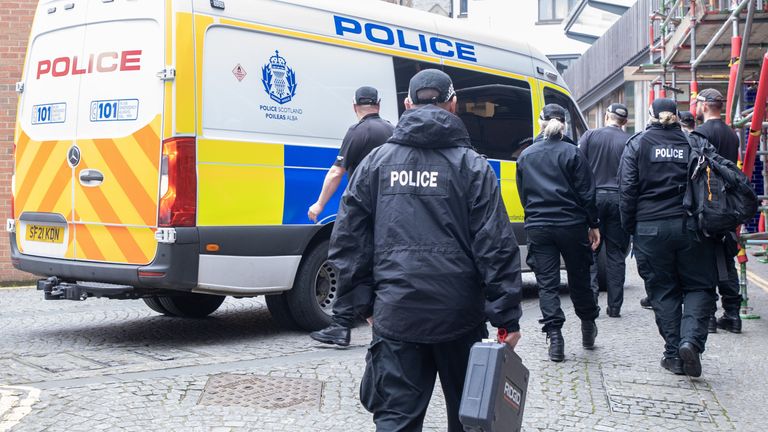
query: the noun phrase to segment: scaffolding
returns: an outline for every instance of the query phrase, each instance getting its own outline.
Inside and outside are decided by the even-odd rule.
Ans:
[[[649,63],[640,66],[641,73],[652,76],[649,92],[649,104],[657,97],[670,97],[676,99],[688,93],[687,100],[678,101],[682,105],[688,105],[695,115],[699,85],[726,88],[725,122],[736,130],[740,138],[740,163],[745,174],[754,180],[762,180],[759,232],[749,234],[743,228],[740,240],[743,247],[768,244],[768,236],[765,229],[768,210],[768,148],[766,137],[765,107],[768,94],[768,0],[659,0],[649,3]],[[743,318],[757,318],[749,307],[747,291],[746,252],[743,248],[738,257],[740,265],[740,283],[743,300],[741,313]],[[762,170],[755,173],[755,161],[758,156],[762,162]],[[755,255],[767,256],[764,249]]]

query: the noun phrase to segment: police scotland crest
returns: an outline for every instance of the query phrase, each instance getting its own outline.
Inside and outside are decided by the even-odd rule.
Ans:
[[[269,58],[269,62],[262,67],[262,83],[267,94],[269,94],[270,98],[279,104],[284,104],[292,100],[296,93],[297,84],[295,72],[288,66],[285,58],[280,56],[279,51],[275,50],[275,55]]]

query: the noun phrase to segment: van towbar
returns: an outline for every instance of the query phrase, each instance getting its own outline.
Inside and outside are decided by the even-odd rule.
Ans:
[[[41,279],[37,281],[37,290],[44,291],[44,300],[66,300],[83,301],[90,297],[131,298],[138,298],[140,297],[132,286],[90,282],[66,282],[54,276],[46,279]]]

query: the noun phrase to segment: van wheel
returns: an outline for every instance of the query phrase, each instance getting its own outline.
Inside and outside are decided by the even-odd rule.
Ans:
[[[202,318],[207,316],[217,310],[224,300],[226,296],[222,296],[194,293],[183,294],[185,295],[163,297],[158,297],[161,306],[173,315],[188,318]]]
[[[153,296],[147,297],[142,298],[145,304],[152,310],[158,313],[169,316],[173,316],[173,314],[163,307],[160,301],[158,296]]]
[[[285,293],[282,294],[266,295],[265,298],[268,309],[275,323],[280,327],[287,330],[300,330],[301,328],[296,322],[291,313]]]
[[[291,314],[298,325],[308,331],[314,331],[327,327],[331,322],[333,304],[336,300],[337,280],[335,270],[327,262],[329,241],[327,240],[316,245],[304,258],[297,273],[292,289],[285,294]]]

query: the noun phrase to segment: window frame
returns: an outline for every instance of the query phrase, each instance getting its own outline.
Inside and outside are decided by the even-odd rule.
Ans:
[[[537,19],[536,24],[540,25],[559,24],[567,18],[571,10],[576,5],[576,0],[538,0]],[[558,18],[557,11],[558,2],[566,2],[566,12],[564,16]],[[551,17],[542,17],[542,3],[549,3],[551,8]]]

